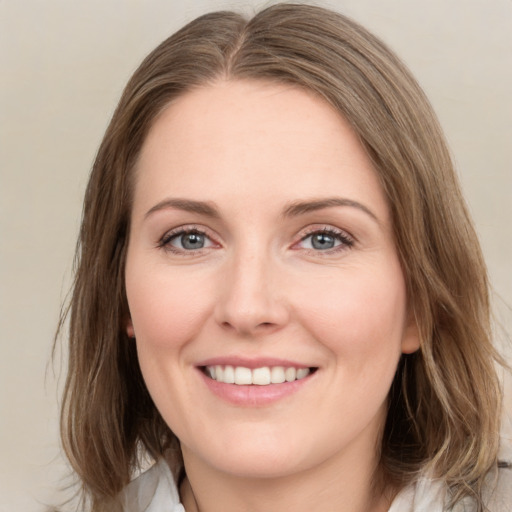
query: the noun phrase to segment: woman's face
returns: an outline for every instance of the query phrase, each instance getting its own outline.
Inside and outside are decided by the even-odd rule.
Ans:
[[[288,86],[257,82],[229,81],[199,88],[174,101],[156,121],[145,142],[137,168],[126,275],[126,286],[130,315],[126,330],[135,337],[141,369],[150,393],[164,419],[181,442],[186,464],[244,476],[281,476],[341,461],[373,461],[386,412],[386,399],[401,353],[418,349],[417,332],[408,312],[404,278],[394,244],[390,214],[380,183],[363,148],[348,124],[326,103],[307,92]]]

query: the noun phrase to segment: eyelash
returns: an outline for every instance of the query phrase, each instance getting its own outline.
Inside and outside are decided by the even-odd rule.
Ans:
[[[301,236],[300,240],[292,245],[292,249],[297,250],[298,245],[314,235],[322,234],[332,237],[341,244],[328,249],[316,249],[306,248],[305,251],[319,255],[329,255],[350,249],[354,246],[355,240],[347,232],[331,227],[311,227]],[[176,248],[171,245],[171,241],[187,234],[196,234],[201,235],[208,239],[214,246],[216,243],[212,236],[208,234],[207,230],[196,226],[182,226],[166,232],[158,242],[157,247],[178,255],[198,255],[202,253],[205,248],[193,249],[188,250]]]
[[[340,244],[329,249],[320,250],[316,249],[304,249],[307,251],[316,255],[329,255],[350,249],[354,246],[355,242],[354,238],[344,231],[331,227],[326,227],[320,228],[311,226],[301,238],[300,241],[294,244],[295,246],[313,236],[320,234],[333,237],[335,240],[340,242]]]
[[[193,250],[189,250],[176,248],[171,245],[171,241],[180,237],[181,236],[189,234],[196,234],[201,235],[208,239],[213,243],[215,243],[212,237],[208,235],[207,231],[199,227],[193,226],[181,226],[165,233],[162,238],[158,242],[157,247],[178,255],[182,255],[201,254],[204,248]]]

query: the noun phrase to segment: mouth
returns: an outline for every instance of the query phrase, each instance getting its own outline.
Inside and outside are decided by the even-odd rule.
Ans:
[[[266,386],[276,384],[290,383],[304,379],[316,371],[316,367],[273,366],[265,366],[254,368],[250,368],[242,366],[222,365],[208,365],[200,367],[201,371],[210,379],[223,384],[233,384],[239,386],[249,386],[253,385],[260,386]]]

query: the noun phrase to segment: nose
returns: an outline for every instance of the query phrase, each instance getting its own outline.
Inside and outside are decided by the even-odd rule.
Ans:
[[[282,286],[279,269],[270,256],[262,251],[252,251],[235,257],[222,276],[219,299],[216,305],[215,313],[216,321],[224,329],[245,337],[257,336],[274,332],[282,328],[289,320],[289,309],[285,299],[285,291]]]

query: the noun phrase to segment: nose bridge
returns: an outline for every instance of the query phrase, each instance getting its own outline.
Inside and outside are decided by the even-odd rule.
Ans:
[[[224,275],[221,297],[217,306],[217,320],[222,326],[231,328],[242,334],[253,334],[257,331],[268,331],[277,328],[285,323],[288,315],[278,283],[278,271],[276,259],[268,249],[258,244],[248,244],[233,252],[232,257]]]

